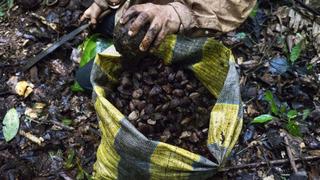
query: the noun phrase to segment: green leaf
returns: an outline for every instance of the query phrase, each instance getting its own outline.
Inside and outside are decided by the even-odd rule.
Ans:
[[[280,108],[280,113],[284,114],[288,111],[287,110],[288,105],[285,103],[283,103]]]
[[[253,18],[257,16],[256,15],[258,10],[258,3],[256,3],[249,16],[249,17]]]
[[[3,131],[4,137],[6,141],[7,142],[8,142],[14,138],[18,132],[20,122],[18,114],[16,110],[17,109],[11,108],[6,114],[3,120]]]
[[[84,180],[84,178],[85,176],[83,171],[80,171],[77,173],[76,180]]]
[[[87,180],[92,180],[92,176],[87,172],[85,170],[84,174],[85,172],[85,176]]]
[[[279,115],[279,109],[275,102],[272,92],[269,90],[267,91],[266,91],[264,95],[264,99],[268,102],[271,108],[271,112],[275,115]]]
[[[296,62],[296,60],[300,57],[302,49],[302,41],[300,42],[293,47],[290,54],[290,60],[292,64]]]
[[[62,121],[63,124],[67,126],[70,126],[71,125],[73,121],[70,119],[66,118],[65,117]]]
[[[292,120],[290,122],[289,120],[286,126],[286,128],[290,134],[294,136],[301,137],[302,135],[300,130],[300,126],[298,125],[296,121]]]
[[[101,52],[107,48],[111,45],[112,45],[112,40],[103,38],[98,34],[94,34],[86,39],[82,46],[83,53],[80,61],[80,67],[82,67],[92,60],[96,55],[96,54]]]
[[[309,116],[311,112],[310,109],[307,109],[303,110],[303,115],[302,120],[304,120]]]
[[[307,70],[310,72],[312,72],[314,67],[313,64],[308,64],[307,66]]]
[[[268,114],[264,114],[262,115],[261,115],[255,118],[254,119],[251,123],[258,124],[266,123],[273,120],[274,117],[272,115]]]
[[[81,160],[77,159],[78,173],[77,172],[76,180],[84,180],[82,179],[92,180],[92,178],[89,174],[89,173],[86,172],[82,167],[80,163],[80,161]]]
[[[0,17],[5,16],[5,14],[3,8],[0,7]]]
[[[11,9],[12,8],[14,4],[14,0],[7,0],[7,4],[9,9]]]
[[[86,91],[82,88],[78,82],[75,82],[71,87],[71,91],[74,92],[83,92]]]
[[[95,35],[90,36],[84,41],[82,45],[78,46],[82,48],[82,55],[79,66],[80,68],[84,66],[88,63],[95,57],[97,53],[99,53],[103,51],[107,48],[112,45],[112,40],[103,38],[98,34],[93,34]],[[84,90],[77,81],[71,86],[71,90],[74,92],[84,92]]]
[[[5,12],[9,10],[13,7],[14,3],[14,0],[4,0],[0,1],[0,17],[5,16],[6,14]]]
[[[291,120],[297,117],[298,116],[298,112],[295,110],[290,110],[287,114],[288,119]]]
[[[66,169],[70,169],[74,167],[75,164],[74,163],[75,151],[71,149],[68,150],[68,155],[66,160],[64,164],[64,166]]]

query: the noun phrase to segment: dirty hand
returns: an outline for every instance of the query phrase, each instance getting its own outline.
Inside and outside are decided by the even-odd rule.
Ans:
[[[129,36],[135,36],[142,27],[147,24],[151,24],[146,34],[139,47],[140,51],[147,51],[153,43],[155,47],[159,46],[161,42],[165,37],[166,35],[171,34],[177,33],[181,24],[180,19],[177,13],[174,8],[170,5],[158,5],[150,3],[142,4],[132,6],[125,12],[120,20],[120,24],[126,24],[130,19],[135,18],[135,19],[128,31]]]
[[[102,10],[100,6],[98,4],[94,3],[84,12],[84,13],[80,19],[80,21],[84,21],[86,19],[90,19],[90,23],[94,25],[97,24],[97,20],[99,16],[102,12]]]

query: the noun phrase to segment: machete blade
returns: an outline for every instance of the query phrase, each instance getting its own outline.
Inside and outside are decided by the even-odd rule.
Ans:
[[[56,42],[46,49],[41,52],[35,56],[27,60],[27,64],[23,67],[22,67],[21,71],[23,72],[29,69],[34,66],[34,65],[40,61],[49,54],[68,41],[72,39],[81,32],[88,28],[91,25],[89,24],[85,24],[77,28],[71,32],[63,36]]]

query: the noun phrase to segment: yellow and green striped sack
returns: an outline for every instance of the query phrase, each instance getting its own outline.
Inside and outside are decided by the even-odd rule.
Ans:
[[[187,67],[191,69],[195,75],[209,90],[218,99],[211,112],[207,146],[212,154],[215,158],[217,162],[213,162],[202,156],[172,145],[161,142],[149,140],[135,128],[116,107],[107,100],[106,95],[117,82],[117,77],[121,68],[120,60],[121,56],[112,46],[96,56],[91,75],[91,81],[94,87],[94,91],[93,96],[95,108],[99,121],[99,126],[102,134],[101,143],[97,151],[97,160],[94,166],[93,179],[100,179],[136,180],[186,179],[206,179],[212,176],[222,167],[235,144],[241,131],[243,120],[243,114],[242,105],[240,97],[239,76],[236,70],[234,59],[230,50],[212,38],[197,38],[193,39],[182,36],[172,35],[167,37],[154,54],[163,59],[165,64],[178,63],[188,64]]]

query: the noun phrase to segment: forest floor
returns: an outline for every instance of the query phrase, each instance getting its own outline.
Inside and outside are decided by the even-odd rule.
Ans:
[[[242,179],[320,179],[320,17],[320,5],[312,1],[308,4],[300,3],[284,3],[262,0],[243,25],[234,31],[226,34],[218,34],[214,37],[222,42],[234,52],[240,76],[242,98],[244,105],[244,126],[239,139],[224,169],[219,174],[219,178]],[[96,116],[91,100],[91,93],[76,92],[71,88],[74,82],[74,74],[79,65],[78,45],[85,40],[88,32],[82,33],[45,58],[29,70],[22,73],[21,68],[25,66],[28,59],[56,41],[60,37],[78,26],[78,19],[85,7],[70,4],[66,6],[47,7],[43,5],[35,10],[27,11],[16,5],[11,10],[7,17],[0,19],[0,119],[2,120],[9,109],[15,108],[19,114],[20,122],[19,133],[10,141],[6,143],[0,123],[0,179],[89,179],[96,159],[95,153],[100,141],[100,133]],[[27,82],[27,89],[23,89],[22,96],[17,95],[13,86],[19,82]],[[43,16],[50,25],[44,23],[39,16]],[[54,24],[58,27],[49,26]]]

